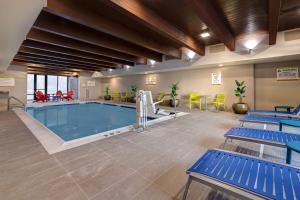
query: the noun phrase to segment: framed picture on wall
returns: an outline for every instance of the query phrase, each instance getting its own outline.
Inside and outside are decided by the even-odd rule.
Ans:
[[[95,81],[87,81],[87,86],[90,87],[95,87]]]
[[[297,80],[299,79],[298,68],[299,67],[286,67],[284,68],[277,68],[277,80]]]
[[[157,81],[156,75],[148,75],[146,78],[146,85],[154,85],[158,82]]]
[[[221,77],[221,72],[213,72],[212,74],[211,72],[211,77],[212,85],[218,85],[222,84]]]

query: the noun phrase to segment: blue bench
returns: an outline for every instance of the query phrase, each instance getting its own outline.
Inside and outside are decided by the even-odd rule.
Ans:
[[[293,200],[300,199],[300,169],[292,166],[272,162],[241,154],[219,150],[208,150],[194,165],[187,170],[189,176],[182,199],[185,200],[187,196],[189,187],[192,181],[196,181],[204,184],[242,199],[277,199],[279,200],[284,199]]]

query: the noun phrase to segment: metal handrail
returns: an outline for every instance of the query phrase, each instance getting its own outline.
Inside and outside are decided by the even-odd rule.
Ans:
[[[13,99],[22,105],[21,107],[24,108],[27,106],[19,99],[13,96],[10,96],[8,99],[8,110],[9,112],[11,105],[10,107],[10,103],[11,99]]]

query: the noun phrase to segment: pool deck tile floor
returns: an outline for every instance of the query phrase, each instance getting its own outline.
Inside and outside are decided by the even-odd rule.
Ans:
[[[130,132],[50,155],[44,150],[42,146],[13,112],[0,112],[0,198],[7,200],[37,200],[46,199],[87,200],[163,200],[180,199],[187,177],[185,170],[209,148],[220,148],[224,141],[223,134],[230,128],[238,125],[238,116],[231,113],[219,112],[209,112],[193,110],[191,114],[172,120],[160,123],[152,126],[142,133]],[[211,189],[198,183],[192,183],[188,199],[192,200],[211,199],[235,199],[220,192]],[[259,145],[234,141],[228,144],[227,149],[258,156]],[[264,158],[284,162],[285,150],[265,146]],[[296,164],[299,164],[299,156],[294,156],[296,160]],[[251,124],[249,127],[258,127]]]

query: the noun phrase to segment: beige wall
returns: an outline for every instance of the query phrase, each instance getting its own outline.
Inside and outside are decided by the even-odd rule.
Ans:
[[[27,81],[27,74],[25,70],[24,72],[24,68],[15,66],[16,67],[12,68],[20,71],[14,71],[10,70],[8,71],[4,71],[0,72],[0,77],[11,77],[15,78],[15,86],[9,87],[1,87],[0,85],[0,91],[9,91],[9,95],[12,96],[13,96],[19,99],[23,102],[26,103],[26,99]],[[3,109],[6,105],[7,102],[2,100],[0,100],[0,110],[4,110]],[[12,103],[14,104],[13,100]]]
[[[230,109],[232,104],[238,100],[234,95],[235,81],[236,79],[245,81],[247,86],[247,90],[246,97],[245,101],[253,108],[254,102],[254,70],[253,65],[243,65],[239,66],[222,67],[191,70],[168,72],[159,73],[155,74],[157,78],[157,85],[145,85],[147,75],[136,75],[117,77],[112,78],[103,80],[103,87],[107,85],[110,87],[111,91],[116,90],[122,91],[126,91],[129,87],[133,83],[137,84],[139,89],[151,90],[155,94],[160,92],[164,92],[169,93],[169,86],[173,83],[179,82],[179,86],[180,88],[179,93],[181,97],[184,107],[187,103],[186,97],[188,93],[194,91],[200,92],[202,94],[212,95],[213,96],[218,93],[223,93],[227,96],[227,101],[226,106]],[[211,72],[218,72],[219,70],[222,74],[222,85],[211,85]]]
[[[300,61],[290,61],[292,62],[275,63],[255,64],[255,104],[257,109],[273,109],[273,106],[278,105],[292,105],[296,106],[296,105],[300,104],[300,80],[282,81],[277,81],[276,76],[276,68],[285,67],[298,67],[300,71]]]
[[[90,73],[81,73],[79,77],[79,99],[82,100],[92,100],[99,99],[102,93],[102,83],[100,78],[92,78]],[[95,81],[95,87],[93,87],[87,86],[87,82],[89,81]]]
[[[181,101],[183,106],[187,106],[187,94],[192,91],[197,91],[203,94],[207,94],[213,96],[217,93],[225,93],[227,98],[227,107],[231,108],[232,103],[238,101],[234,94],[235,85],[234,80],[246,80],[247,89],[245,101],[253,108],[255,103],[256,109],[273,109],[273,105],[283,105],[290,104],[295,106],[300,103],[300,80],[284,81],[276,81],[276,68],[281,67],[299,67],[300,71],[300,61],[289,61],[291,62],[270,63],[251,65],[245,65],[225,67],[208,68],[202,69],[167,72],[164,72],[155,74],[123,76],[106,79],[92,78],[90,73],[82,73],[79,77],[79,97],[81,100],[88,99],[97,99],[104,94],[105,87],[108,85],[112,91],[117,90],[123,92],[127,90],[131,84],[137,84],[139,89],[151,90],[155,94],[162,92],[169,93],[171,83],[179,82]],[[13,87],[0,87],[0,91],[9,91],[11,96],[14,96],[26,103],[26,93],[27,83],[26,72],[22,66],[11,66],[9,71],[0,72],[0,76],[5,77],[14,77],[16,85]],[[211,72],[222,72],[222,85],[211,85]],[[146,85],[146,77],[153,75],[157,76],[157,85]],[[90,80],[96,81],[96,87],[84,87],[83,84]],[[86,99],[86,88],[88,88],[89,95]],[[0,100],[0,108],[5,103]]]

